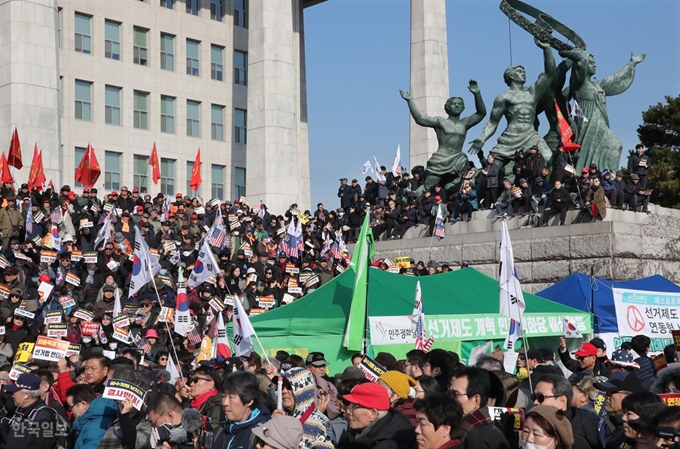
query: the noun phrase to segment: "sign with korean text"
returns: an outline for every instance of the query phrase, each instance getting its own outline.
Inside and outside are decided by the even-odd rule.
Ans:
[[[511,415],[514,419],[513,424],[513,431],[522,431],[524,427],[524,410],[520,408],[493,407],[488,407],[489,414],[492,421],[500,422],[502,414],[507,413]]]
[[[261,308],[269,309],[273,308],[275,304],[275,300],[273,295],[270,295],[266,296],[259,296],[258,299],[258,307]]]
[[[20,307],[15,310],[14,315],[16,316],[20,316],[25,317],[29,319],[34,319],[35,317],[35,313],[27,311],[24,307]]]
[[[30,342],[21,342],[18,347],[14,358],[14,362],[24,363],[29,361],[31,357],[35,344],[36,343]]]
[[[288,286],[287,289],[289,293],[294,294],[302,294],[302,287],[298,287],[298,280],[294,278],[290,278],[288,282]]]
[[[145,391],[136,385],[127,381],[116,379],[109,379],[106,383],[102,397],[109,399],[119,400],[130,399],[135,409],[140,410],[144,402]]]
[[[0,268],[2,268],[3,269],[8,267],[10,263],[4,255],[0,255]]]
[[[10,291],[10,287],[4,284],[0,284],[0,296],[1,296],[7,299],[8,297],[9,299]]]
[[[114,317],[112,321],[114,328],[119,328],[126,327],[130,325],[130,321],[128,315],[126,314],[121,314],[120,316]]]
[[[56,338],[60,339],[66,337],[68,332],[67,325],[66,323],[55,323],[47,325],[47,336],[49,337]]]
[[[44,324],[46,325],[58,323],[61,323],[62,319],[62,311],[50,311],[52,312],[47,312],[45,315]]]
[[[365,355],[360,361],[359,368],[363,371],[367,378],[372,382],[376,382],[381,375],[387,371],[383,366],[370,357]]]
[[[94,313],[82,308],[79,308],[74,314],[74,316],[85,321],[91,321],[94,317]]]
[[[63,295],[59,297],[59,302],[62,308],[66,309],[70,307],[75,307],[76,303],[74,298],[68,295]]]
[[[14,363],[9,373],[9,378],[14,381],[16,381],[21,374],[29,374],[32,372],[31,368],[24,364],[20,363]]]
[[[80,354],[81,349],[81,345],[80,344],[76,344],[70,343],[68,349],[66,353],[66,357],[69,357],[73,355],[77,355]]]
[[[71,261],[74,262],[79,262],[82,260],[83,256],[83,255],[82,251],[76,250],[75,250],[71,252]]]
[[[129,334],[127,330],[122,328],[114,328],[114,332],[112,338],[113,338],[120,341],[124,343],[130,343],[130,339]]]
[[[40,258],[40,262],[42,263],[46,263],[50,264],[56,261],[57,257],[57,252],[55,251],[43,250],[41,252]]]
[[[173,323],[174,321],[174,314],[175,310],[174,308],[166,307],[162,307],[158,317],[158,322],[165,323],[163,322]]]
[[[98,256],[96,252],[88,252],[83,254],[83,258],[85,263],[91,263],[96,264],[97,262]]]
[[[457,341],[496,340],[504,340],[509,332],[510,320],[507,316],[499,314],[489,314],[484,316],[474,315],[427,315],[425,319],[428,335],[432,335],[437,342]],[[415,344],[415,337],[411,325],[411,315],[407,316],[373,316],[369,317],[371,345]],[[563,316],[559,314],[541,313],[524,313],[525,331],[529,337],[548,336],[563,336]],[[593,332],[589,314],[584,313],[567,316],[582,334]]]
[[[69,271],[66,276],[65,281],[66,282],[76,287],[80,286],[80,277]]]
[[[69,347],[69,342],[53,338],[41,336],[38,336],[33,349],[32,357],[36,359],[52,361],[57,361],[61,358],[65,357],[67,351]]]
[[[87,218],[84,218],[80,220],[80,227],[83,228],[89,228],[93,227],[93,222],[91,221]]]
[[[395,263],[398,268],[410,268],[411,266],[410,258],[409,256],[405,256],[403,257],[399,257],[395,258]]]
[[[680,393],[670,393],[666,394],[660,394],[658,395],[662,400],[668,407],[675,406],[680,406]]]
[[[657,373],[663,369],[667,368],[668,364],[664,354],[662,353],[652,357],[655,372],[657,372]]]
[[[299,269],[299,268],[294,265],[296,264],[289,263],[287,264],[286,265],[285,272],[287,273],[294,274],[298,274],[300,270]]]
[[[89,336],[93,336],[98,334],[100,326],[100,322],[85,321],[81,323],[81,331],[82,335]]]
[[[670,338],[673,330],[680,330],[680,293],[658,292],[612,288],[619,335],[633,335],[644,334],[651,338]]]
[[[225,309],[226,306],[224,302],[217,297],[214,297],[210,299],[209,303],[212,308],[218,313]]]
[[[675,330],[673,331],[672,332],[673,342],[675,346],[676,352],[680,354],[680,330]]]

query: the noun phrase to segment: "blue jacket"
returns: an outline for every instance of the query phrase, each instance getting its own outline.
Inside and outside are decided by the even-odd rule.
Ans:
[[[228,421],[223,422],[221,427],[217,430],[212,449],[248,449],[252,434],[252,429],[259,424],[269,421],[271,417],[269,410],[263,405],[259,405],[258,408],[254,409],[247,420],[240,423],[236,423]]]
[[[114,400],[98,397],[90,403],[89,407],[85,414],[77,419],[73,422],[72,430],[77,438],[74,449],[96,449],[99,445],[105,434],[108,428],[118,415],[119,409],[117,404]]]

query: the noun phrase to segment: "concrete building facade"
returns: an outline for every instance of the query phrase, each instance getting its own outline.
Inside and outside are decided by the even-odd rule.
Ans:
[[[142,193],[184,194],[232,199],[248,194],[254,204],[262,198],[272,210],[284,210],[294,201],[309,206],[309,173],[304,64],[303,9],[319,1],[287,0],[0,0],[0,136],[7,136],[7,145],[13,127],[17,125],[22,143],[24,164],[29,166],[34,142],[43,150],[47,179],[79,189],[72,175],[88,144],[92,145],[103,172],[96,186],[102,192],[138,187]],[[202,159],[201,172],[203,183],[195,193],[188,186],[195,154],[200,147]],[[155,141],[161,161],[162,179],[154,186],[148,161]],[[15,173],[17,183],[26,181],[28,169]],[[280,185],[284,176],[291,189],[283,194]]]

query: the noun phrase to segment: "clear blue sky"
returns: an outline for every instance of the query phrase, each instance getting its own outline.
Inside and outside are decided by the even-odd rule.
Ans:
[[[336,195],[340,177],[358,178],[363,186],[361,165],[374,154],[382,165],[390,166],[397,144],[401,145],[402,165],[409,168],[409,114],[406,104],[399,94],[399,89],[409,90],[410,0],[328,0],[305,11],[305,30],[309,124],[312,207],[323,201],[327,208],[337,208],[340,203]],[[680,0],[574,0],[569,2],[550,0],[527,0],[531,4],[572,28],[584,39],[597,64],[596,78],[607,77],[628,63],[631,52],[648,54],[646,60],[638,66],[634,84],[626,93],[607,99],[611,128],[624,144],[624,156],[637,142],[636,130],[641,122],[641,113],[651,105],[664,101],[664,96],[680,94]],[[510,63],[508,20],[498,7],[500,0],[447,0],[449,70],[451,95],[462,96],[467,104],[464,116],[473,112],[472,96],[466,89],[468,79],[477,79],[488,110],[495,96],[507,89],[501,76]],[[512,23],[512,62],[526,66],[528,84],[532,84],[542,70],[541,52],[529,34]],[[489,115],[468,133],[468,142],[478,136]],[[486,153],[495,140],[493,136],[484,147]],[[437,115],[444,115],[443,106]]]

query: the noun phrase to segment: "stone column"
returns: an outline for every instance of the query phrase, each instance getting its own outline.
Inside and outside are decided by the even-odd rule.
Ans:
[[[411,38],[410,61],[410,91],[413,99],[422,113],[429,115],[444,115],[444,105],[449,96],[446,12],[445,0],[411,0]],[[434,130],[417,125],[409,115],[410,127],[410,169],[419,164],[425,166],[428,159],[436,150],[438,146]]]
[[[250,0],[249,22],[248,101],[247,195],[255,205],[261,196],[269,209],[278,213],[287,210],[291,203],[300,203],[301,178],[298,128],[299,124],[299,95],[298,86],[300,74],[295,59],[296,51],[293,25],[298,9],[290,0]],[[301,203],[299,207],[309,207]]]
[[[293,19],[294,59],[296,78],[297,130],[298,145],[299,189],[299,194],[298,203],[301,210],[307,209],[312,210],[311,200],[310,179],[308,126],[306,78],[305,48],[304,27],[304,8],[302,0],[293,0]]]
[[[24,167],[21,171],[14,171],[15,181],[20,184],[27,180],[35,141],[42,150],[46,178],[53,181],[56,188],[61,188],[61,165],[53,161],[61,161],[60,130],[60,86],[58,60],[58,23],[57,0],[26,0],[22,1],[0,0],[0,149],[7,151],[13,127],[17,127],[22,145],[22,156]]]

